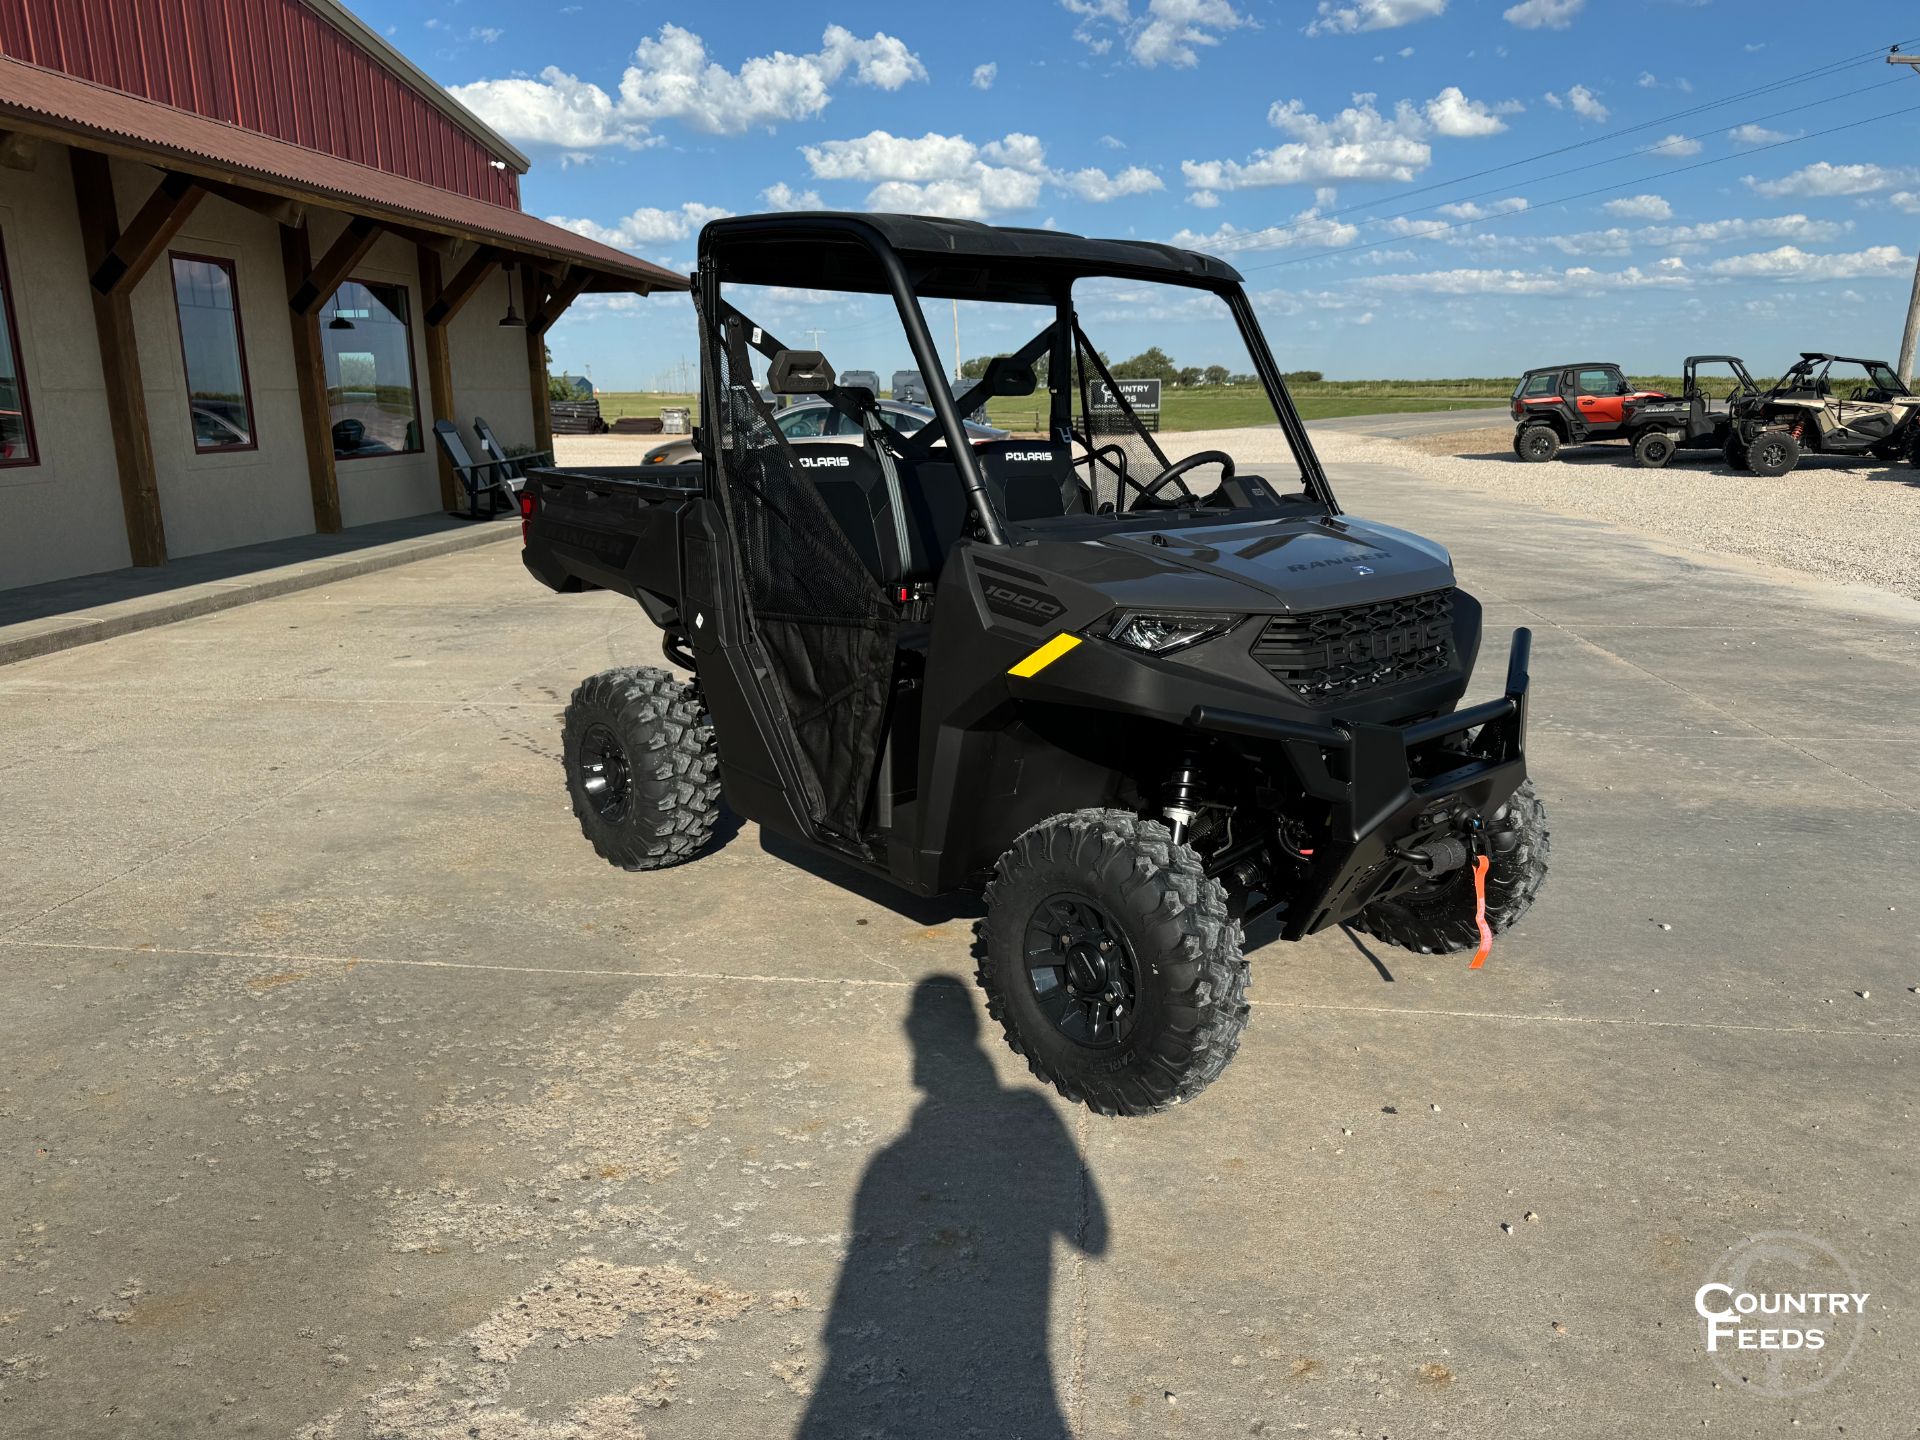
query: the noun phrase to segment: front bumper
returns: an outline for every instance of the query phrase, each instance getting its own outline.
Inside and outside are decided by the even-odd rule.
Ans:
[[[1415,840],[1487,824],[1526,778],[1525,749],[1531,631],[1514,631],[1504,696],[1493,701],[1405,726],[1335,720],[1326,727],[1213,706],[1195,706],[1186,722],[1193,729],[1283,751],[1308,796],[1329,806],[1324,838],[1296,865],[1301,872],[1283,896],[1282,937],[1295,940],[1349,918],[1373,900],[1419,878],[1414,866],[1393,852]]]

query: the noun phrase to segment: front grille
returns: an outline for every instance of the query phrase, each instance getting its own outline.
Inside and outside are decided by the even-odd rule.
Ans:
[[[1252,655],[1267,672],[1309,703],[1327,703],[1380,687],[1443,672],[1455,664],[1452,589],[1364,605],[1271,617],[1253,646]]]

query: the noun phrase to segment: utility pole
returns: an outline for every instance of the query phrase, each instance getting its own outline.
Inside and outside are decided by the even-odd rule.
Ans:
[[[960,327],[957,296],[952,301],[952,311],[954,342],[954,355],[955,359],[953,377],[956,382],[962,378],[963,363],[960,348]]]
[[[1899,352],[1897,369],[1902,382],[1910,385],[1913,379],[1916,345],[1920,338],[1920,257],[1917,257],[1914,283]],[[1902,54],[1896,45],[1889,53],[1886,63],[1907,66],[1920,76],[1920,54]]]

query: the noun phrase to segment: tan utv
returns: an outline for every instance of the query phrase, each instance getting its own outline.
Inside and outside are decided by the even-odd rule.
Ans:
[[[1769,476],[1790,472],[1804,453],[1857,458],[1890,464],[1901,459],[1920,465],[1920,396],[1913,395],[1887,362],[1803,351],[1800,359],[1769,390],[1735,396],[1724,452],[1731,467]]]

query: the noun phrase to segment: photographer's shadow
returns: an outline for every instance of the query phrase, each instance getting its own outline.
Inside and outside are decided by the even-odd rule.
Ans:
[[[913,1081],[925,1093],[908,1130],[869,1163],[854,1201],[851,1241],[825,1327],[827,1360],[797,1434],[804,1440],[850,1440],[854,1437],[991,1436],[999,1440],[1065,1440],[1072,1432],[1063,1413],[1050,1361],[1049,1322],[1055,1238],[1096,1256],[1108,1246],[1105,1207],[1056,1108],[1037,1090],[1002,1088],[984,1051],[969,990],[951,977],[929,977],[916,986],[906,1027],[913,1050]]]

